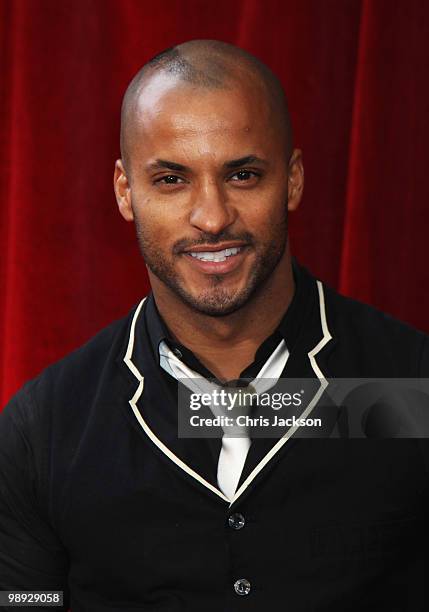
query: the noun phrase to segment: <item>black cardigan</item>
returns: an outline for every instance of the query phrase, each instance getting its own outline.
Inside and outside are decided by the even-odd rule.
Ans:
[[[146,304],[139,304],[126,318],[107,327],[84,346],[49,368],[19,391],[0,416],[0,589],[62,589],[72,611],[240,612],[265,610],[274,612],[427,611],[427,530],[429,456],[425,439],[349,439],[333,422],[319,438],[257,439],[253,441],[235,499],[231,505],[216,487],[214,446],[205,440],[180,439],[177,435],[177,411],[150,345],[145,319]],[[310,377],[321,382],[334,377],[429,377],[429,337],[370,307],[338,295],[301,269],[301,281],[309,291],[301,322],[283,377]],[[316,400],[311,416],[322,409]]]

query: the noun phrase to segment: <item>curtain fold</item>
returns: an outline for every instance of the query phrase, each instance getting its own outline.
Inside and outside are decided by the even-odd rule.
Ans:
[[[429,187],[427,179],[427,144],[429,133],[429,88],[428,84],[429,64],[429,5],[424,2],[405,3],[397,1],[389,4],[364,0],[362,8],[351,137],[345,206],[345,219],[341,257],[340,291],[384,309],[427,331],[429,319],[429,272],[427,246]]]
[[[294,126],[295,145],[303,150],[306,179],[305,195],[300,209],[289,218],[293,253],[313,272],[344,293],[367,302],[429,332],[429,271],[426,234],[428,225],[427,143],[429,136],[429,4],[423,0],[240,0],[236,1],[166,0],[160,4],[136,0],[0,0],[0,183],[2,202],[0,211],[2,255],[0,259],[1,407],[20,385],[50,363],[77,347],[110,321],[121,316],[149,290],[146,271],[138,250],[133,227],[125,223],[117,212],[112,186],[113,164],[119,153],[119,118],[121,98],[130,79],[144,62],[164,48],[192,38],[214,38],[237,44],[261,57],[281,78],[287,93]]]

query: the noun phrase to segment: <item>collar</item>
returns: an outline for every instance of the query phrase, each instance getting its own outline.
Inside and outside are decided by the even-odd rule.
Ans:
[[[214,468],[220,449],[220,440],[216,439],[212,445],[208,439],[190,440],[178,437],[177,418],[177,403],[166,395],[171,384],[178,383],[162,371],[158,364],[158,354],[153,354],[154,333],[148,324],[146,309],[151,302],[147,299],[141,301],[133,314],[123,360],[123,364],[134,377],[134,384],[128,399],[128,415],[143,436],[150,439],[156,449],[171,462],[183,477],[200,485],[207,493],[232,505],[252,492],[267,472],[266,466],[277,462],[291,446],[297,443],[295,432],[299,426],[290,427],[280,439],[256,439],[251,446],[239,485],[233,499],[229,501],[219,489],[216,482]],[[310,395],[299,417],[317,416],[323,405],[329,374],[326,368],[326,359],[333,344],[328,324],[323,284],[299,266],[299,277],[295,296],[282,322],[283,333],[287,333],[290,355],[282,376],[292,378],[309,378],[313,380],[315,393]],[[327,438],[337,419],[334,414],[321,435]]]

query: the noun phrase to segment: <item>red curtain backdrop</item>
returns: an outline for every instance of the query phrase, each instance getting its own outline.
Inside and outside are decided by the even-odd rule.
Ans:
[[[133,229],[118,214],[112,188],[113,161],[119,156],[119,115],[121,99],[128,82],[144,61],[165,48],[192,38],[216,38],[239,45],[260,57],[280,76],[287,92],[295,130],[295,144],[303,150],[307,185],[301,207],[292,217],[290,230],[293,250],[299,259],[321,278],[344,293],[374,305],[422,329],[429,332],[428,184],[429,96],[429,2],[423,0],[165,0],[156,3],[143,0],[0,0],[0,79],[1,299],[0,304],[2,405],[25,380],[82,343],[108,322],[125,314],[148,290],[146,271],[137,247]]]

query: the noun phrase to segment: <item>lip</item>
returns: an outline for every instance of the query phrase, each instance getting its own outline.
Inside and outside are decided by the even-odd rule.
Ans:
[[[209,261],[205,261],[192,257],[191,252],[200,252],[209,251],[213,252],[225,249],[226,248],[235,248],[239,245],[235,244],[230,246],[222,246],[222,248],[211,249],[203,248],[195,248],[183,253],[186,258],[194,268],[206,274],[226,274],[232,272],[241,265],[248,252],[248,248],[246,246],[242,246],[240,252],[235,255],[228,256],[226,260],[221,262]]]

